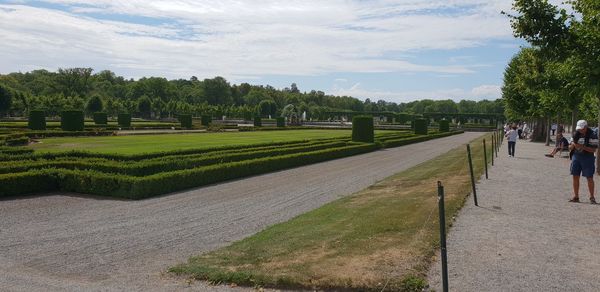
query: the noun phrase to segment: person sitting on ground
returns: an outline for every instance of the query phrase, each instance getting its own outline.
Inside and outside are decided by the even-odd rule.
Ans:
[[[546,157],[554,157],[555,154],[560,151],[567,150],[568,150],[569,142],[561,133],[558,133],[557,135],[555,148],[553,150],[550,154],[545,154]]]

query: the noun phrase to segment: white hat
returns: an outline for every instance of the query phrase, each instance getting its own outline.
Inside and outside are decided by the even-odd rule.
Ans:
[[[584,120],[580,120],[577,122],[576,129],[577,130],[579,130],[584,128],[587,127],[587,122]]]

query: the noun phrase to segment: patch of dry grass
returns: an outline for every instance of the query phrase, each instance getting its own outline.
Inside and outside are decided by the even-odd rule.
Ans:
[[[387,290],[414,291],[425,285],[424,277],[439,244],[439,224],[437,216],[437,180],[442,181],[445,187],[446,198],[447,222],[452,222],[452,218],[463,204],[466,197],[470,192],[470,179],[465,145],[429,161],[386,179],[352,196],[341,199],[299,216],[287,222],[272,226],[257,234],[215,251],[192,258],[185,264],[172,268],[172,272],[214,282],[231,282],[240,285],[282,287],[292,288],[380,290],[385,286]],[[483,172],[483,152],[481,138],[471,141],[475,171],[478,178]]]

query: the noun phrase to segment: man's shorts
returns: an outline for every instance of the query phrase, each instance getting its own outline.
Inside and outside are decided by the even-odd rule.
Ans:
[[[593,176],[595,172],[595,159],[594,155],[574,155],[571,165],[571,175],[576,176],[583,176],[588,178]]]

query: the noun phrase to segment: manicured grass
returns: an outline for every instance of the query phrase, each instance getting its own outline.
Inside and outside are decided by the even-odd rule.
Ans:
[[[171,272],[217,283],[227,282],[250,286],[268,286],[281,288],[383,290],[421,291],[426,283],[424,279],[433,256],[439,245],[439,223],[437,219],[437,180],[442,181],[445,187],[447,220],[451,225],[451,219],[461,207],[471,188],[465,146],[461,147],[391,177],[352,196],[338,200],[286,222],[272,226],[257,234],[215,251],[188,259],[188,263],[171,268]],[[471,142],[475,170],[478,176],[484,171],[481,138]]]
[[[290,130],[288,131],[267,131],[245,132],[207,133],[185,134],[155,135],[121,136],[83,137],[62,137],[42,139],[40,143],[32,145],[33,148],[41,152],[51,152],[71,150],[83,150],[102,153],[109,153],[132,154],[187,149],[232,145],[244,145],[260,143],[326,138],[346,137],[350,138],[351,130]],[[393,131],[383,131],[380,133],[398,133]]]

